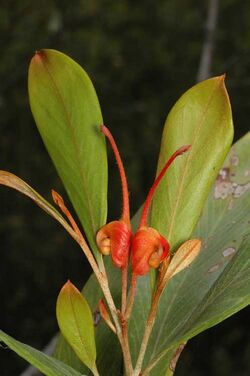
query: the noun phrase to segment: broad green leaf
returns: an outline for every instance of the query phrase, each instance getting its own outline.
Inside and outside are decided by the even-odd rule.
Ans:
[[[92,313],[86,300],[77,288],[69,281],[62,287],[57,300],[56,311],[58,324],[63,335],[81,361],[92,371],[94,375],[98,375],[95,360],[96,362],[96,349]]]
[[[178,158],[170,168],[157,190],[152,205],[150,224],[159,230],[169,241],[173,250],[190,237],[197,222],[206,199],[220,167],[225,159],[231,144],[233,136],[233,129],[231,109],[227,92],[224,83],[224,76],[209,79],[196,85],[186,92],[176,103],[167,117],[163,133],[158,165],[158,172],[173,152],[183,145],[192,145],[191,149],[184,155]]]
[[[30,198],[41,208],[48,214],[60,223],[73,238],[76,238],[73,230],[66,220],[62,216],[57,210],[38,193],[24,181],[15,175],[11,173],[6,171],[0,170],[0,184],[1,184],[14,189],[22,193]]]
[[[176,349],[181,344],[202,331],[215,325],[250,304],[250,262],[249,253],[250,245],[249,224],[250,202],[250,170],[249,161],[250,133],[233,146],[224,166],[220,171],[193,236],[202,239],[203,246],[198,257],[191,265],[172,278],[161,299],[156,322],[149,343],[144,364],[144,369],[153,366],[149,376],[165,375],[168,365],[167,357],[170,350]],[[131,338],[131,344],[134,352],[138,353],[145,320],[150,303],[150,288],[149,277],[139,279],[136,302],[130,326]],[[162,373],[159,373],[158,360],[163,365]]]
[[[58,360],[52,357],[48,356],[41,352],[31,347],[16,340],[5,333],[0,329],[0,340],[8,346],[12,350],[35,367],[45,375],[48,376],[84,376],[69,366]]]
[[[103,122],[99,103],[93,85],[84,70],[70,58],[60,52],[52,50],[42,50],[34,55],[29,70],[29,93],[31,109],[41,136],[61,178],[71,201],[76,211],[93,250],[96,250],[95,237],[96,231],[105,223],[107,208],[107,166],[105,142],[104,137],[100,131],[100,126]]]

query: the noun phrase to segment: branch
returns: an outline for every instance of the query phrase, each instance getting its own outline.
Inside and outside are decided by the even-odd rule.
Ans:
[[[211,68],[212,64],[213,54],[215,43],[215,37],[217,25],[218,15],[219,4],[219,0],[210,0],[208,6],[208,11],[205,32],[205,36],[199,66],[197,77],[197,83],[208,78],[211,76]]]

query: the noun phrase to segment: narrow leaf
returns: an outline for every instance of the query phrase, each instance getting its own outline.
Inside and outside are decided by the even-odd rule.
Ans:
[[[60,361],[41,352],[31,347],[16,340],[5,333],[0,329],[0,340],[8,346],[12,350],[35,367],[45,375],[48,376],[84,376],[69,366]]]
[[[191,144],[191,151],[175,161],[161,183],[153,199],[151,217],[151,225],[159,230],[169,241],[173,250],[190,237],[199,217],[203,206],[218,172],[226,156],[231,144],[233,136],[233,129],[231,109],[227,92],[224,83],[224,75],[207,80],[196,85],[186,92],[176,103],[167,118],[163,133],[158,165],[158,172],[162,168],[165,162],[173,152],[183,145]]]
[[[14,189],[22,193],[30,198],[41,208],[48,214],[60,223],[70,234],[75,239],[76,235],[71,227],[58,211],[38,193],[24,181],[15,175],[11,173],[6,171],[0,170],[0,184],[1,184]]]
[[[57,51],[47,49],[36,53],[31,62],[29,70],[29,93],[31,109],[41,136],[61,178],[71,201],[79,217],[92,249],[96,249],[95,238],[96,231],[106,222],[107,202],[107,166],[105,140],[100,131],[100,126],[103,121],[97,96],[91,81],[83,69],[75,62],[65,55]]]
[[[69,281],[68,281],[61,290],[58,297],[56,309],[58,324],[63,335],[81,361],[90,368],[95,375],[98,375],[95,362],[96,358],[96,350],[94,333],[93,318],[88,303],[78,289]]]

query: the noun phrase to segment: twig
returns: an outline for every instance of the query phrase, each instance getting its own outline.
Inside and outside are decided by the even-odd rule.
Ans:
[[[133,273],[132,274],[131,281],[131,285],[130,290],[128,303],[127,308],[125,314],[125,318],[128,319],[130,317],[134,302],[136,291],[137,279],[137,275]]]
[[[134,371],[134,376],[139,376],[142,367],[143,361],[147,347],[150,335],[152,331],[154,325],[159,301],[163,290],[163,286],[162,284],[158,284],[158,286],[155,292],[153,300],[148,316],[142,341],[141,346],[136,364]]]
[[[197,77],[197,83],[208,78],[211,76],[211,70],[213,54],[215,43],[215,38],[218,16],[219,0],[210,0],[208,6],[208,11],[206,24],[205,35],[199,66]]]
[[[128,263],[126,260],[126,264],[124,268],[122,268],[121,273],[122,279],[121,283],[121,287],[122,291],[121,290],[122,295],[121,304],[121,312],[123,316],[125,313],[127,301],[127,286],[128,268]]]

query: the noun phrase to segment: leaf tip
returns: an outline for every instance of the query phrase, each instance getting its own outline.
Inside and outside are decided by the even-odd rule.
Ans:
[[[54,202],[54,203],[60,207],[60,205],[64,205],[64,201],[61,195],[57,194],[59,193],[57,192],[56,191],[52,189],[51,191],[51,195]]]
[[[71,281],[70,280],[69,278],[66,283],[63,285],[62,290],[68,290],[72,289],[73,285]]]
[[[41,49],[42,50],[36,50],[34,55],[33,57],[34,61],[38,62],[42,62],[40,61],[43,60],[47,57],[46,54],[45,50]]]
[[[202,240],[200,239],[190,239],[183,243],[176,252],[173,257],[171,261],[167,270],[166,277],[166,279],[172,278],[173,276],[189,266],[196,258],[199,254],[202,246]]]
[[[226,73],[222,74],[220,77],[219,75],[219,80],[220,78],[222,82],[224,82],[226,77]]]

